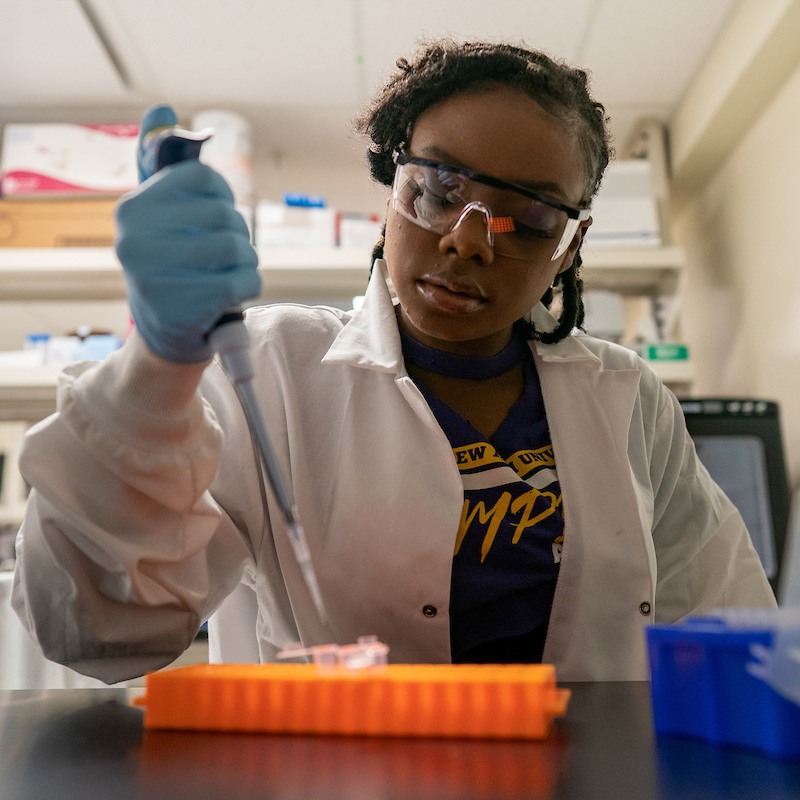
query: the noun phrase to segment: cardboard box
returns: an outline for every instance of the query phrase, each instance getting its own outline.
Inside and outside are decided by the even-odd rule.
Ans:
[[[117,198],[76,198],[65,200],[10,200],[0,199],[0,247],[107,247],[113,245],[115,237],[115,226],[113,214]]]
[[[6,197],[96,195],[119,195],[137,186],[136,153],[138,126],[126,124],[108,125],[89,125],[50,123],[17,124],[11,123],[4,126],[2,145],[0,152],[0,195]]]

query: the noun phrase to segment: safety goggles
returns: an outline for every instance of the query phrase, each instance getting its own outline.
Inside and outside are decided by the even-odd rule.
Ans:
[[[482,215],[486,228],[487,242],[498,255],[535,262],[555,260],[564,253],[573,239],[580,222],[590,218],[590,208],[576,208],[525,187],[465,169],[396,152],[394,158],[396,168],[391,197],[391,207],[404,217],[426,230],[443,235],[457,228],[474,213]]]

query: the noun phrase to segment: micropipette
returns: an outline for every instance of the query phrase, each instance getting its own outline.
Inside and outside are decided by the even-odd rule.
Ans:
[[[289,539],[304,580],[321,620],[325,623],[327,618],[304,530],[299,520],[296,507],[285,485],[252,386],[253,370],[249,349],[249,342],[242,309],[231,309],[220,317],[207,335],[208,342],[219,356],[223,367],[233,383],[238,398],[261,456],[270,485],[286,521]],[[151,175],[168,165],[191,159],[198,159],[202,145],[214,132],[210,129],[194,132],[171,126],[154,129],[143,137],[141,165],[144,172]]]

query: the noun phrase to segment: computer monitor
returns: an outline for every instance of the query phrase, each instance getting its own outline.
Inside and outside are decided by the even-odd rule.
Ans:
[[[773,589],[778,589],[790,509],[790,493],[784,456],[778,404],[771,401],[749,398],[693,398],[680,400],[688,430],[695,444],[699,458],[711,475],[740,511]]]
[[[795,490],[792,496],[789,522],[783,556],[780,581],[778,589],[778,603],[784,607],[795,607],[800,608],[800,490]]]

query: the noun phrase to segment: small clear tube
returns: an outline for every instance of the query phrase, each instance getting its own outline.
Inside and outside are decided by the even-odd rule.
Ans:
[[[278,659],[311,658],[313,662],[320,672],[341,671],[356,671],[379,668],[387,664],[389,647],[374,635],[358,637],[356,643],[343,645],[327,644],[304,647],[299,643],[289,644],[276,654]]]

